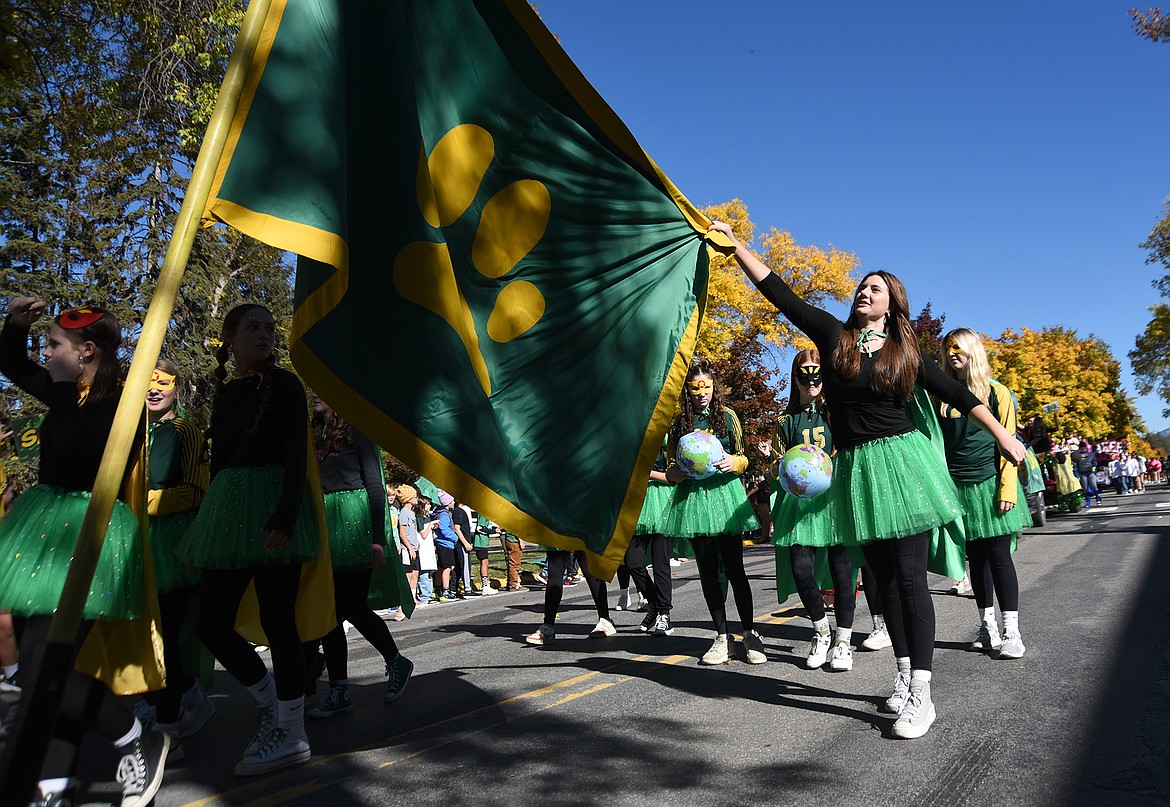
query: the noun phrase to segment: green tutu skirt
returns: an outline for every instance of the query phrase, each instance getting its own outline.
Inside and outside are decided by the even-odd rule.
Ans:
[[[832,498],[834,524],[847,545],[911,536],[956,520],[962,515],[955,486],[946,467],[944,459],[921,432],[913,431],[905,434],[873,440],[844,450],[837,455],[833,482],[828,494]]]
[[[91,493],[38,484],[22,495],[0,523],[0,607],[24,616],[53,614],[57,608]],[[84,619],[132,620],[144,615],[145,599],[143,538],[137,518],[125,502],[117,500],[114,507],[84,608]]]
[[[280,498],[284,472],[281,466],[227,468],[219,472],[212,481],[198,514],[180,545],[180,557],[197,568],[232,569],[294,565],[316,558],[319,554],[316,520],[309,497],[308,485],[302,498],[293,535],[288,545],[279,550],[265,550],[265,526]]]
[[[363,568],[370,565],[373,536],[368,492],[364,489],[328,493],[324,495],[326,522],[329,534],[332,568],[336,570]]]
[[[1031,514],[1027,506],[1022,486],[1017,482],[1017,505],[1006,513],[1000,514],[998,496],[998,478],[994,475],[981,483],[958,484],[958,493],[963,512],[967,541],[1012,534],[1032,526]]]
[[[179,555],[180,545],[188,529],[195,519],[197,510],[189,510],[150,519],[151,546],[154,564],[156,586],[160,593],[195,588],[199,582],[200,574],[199,570],[187,564]]]
[[[703,480],[685,479],[675,487],[669,509],[663,520],[662,533],[677,538],[710,537],[739,534],[759,529],[759,524],[738,475],[731,473],[717,473]]]
[[[772,509],[773,527],[772,542],[778,547],[789,547],[795,545],[814,547],[826,547],[844,543],[834,527],[833,512],[830,496],[827,492],[808,500],[785,493],[779,495]]]
[[[640,535],[649,534],[663,534],[662,528],[664,519],[673,498],[674,486],[667,483],[655,480],[651,480],[648,485],[642,509],[633,533]]]

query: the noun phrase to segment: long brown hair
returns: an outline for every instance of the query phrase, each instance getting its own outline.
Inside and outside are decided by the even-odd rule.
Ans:
[[[685,390],[685,385],[698,376],[703,375],[712,378],[713,390],[712,399],[709,405],[709,428],[714,435],[721,437],[728,433],[724,415],[724,396],[722,386],[707,362],[697,358],[691,365],[685,378],[683,393],[681,397],[679,414],[675,421],[672,437],[675,444],[684,436],[694,430],[694,423],[700,413],[693,405],[690,394]]]
[[[905,402],[910,399],[921,362],[916,335],[910,323],[908,295],[902,282],[893,274],[880,270],[867,273],[855,291],[855,297],[869,277],[877,276],[883,279],[889,291],[889,310],[887,314],[886,343],[877,353],[869,383],[870,389],[879,394],[892,394]],[[860,351],[856,344],[862,329],[854,304],[845,323],[842,334],[831,358],[832,366],[843,379],[854,380],[860,372]]]
[[[797,380],[799,369],[802,365],[810,361],[820,364],[821,360],[818,349],[805,349],[798,352],[792,362],[790,378],[791,391],[788,402],[783,414],[788,415],[794,414],[801,409],[800,396],[797,387]],[[813,400],[819,405],[824,405],[824,389],[822,381],[822,392]]]
[[[339,454],[343,447],[353,443],[352,426],[347,421],[331,409],[324,413],[314,411],[311,418],[313,436],[316,454],[319,461],[327,457]]]

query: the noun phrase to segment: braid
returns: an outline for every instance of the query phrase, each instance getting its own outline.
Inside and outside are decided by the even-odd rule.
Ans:
[[[206,438],[210,439],[214,431],[219,414],[222,395],[225,385],[227,375],[226,366],[230,353],[226,344],[221,343],[214,353],[217,360],[217,366],[213,372],[214,382],[214,390],[211,411],[208,428],[205,433]]]

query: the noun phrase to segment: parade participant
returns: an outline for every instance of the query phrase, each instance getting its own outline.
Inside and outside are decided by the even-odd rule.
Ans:
[[[702,591],[716,630],[716,637],[711,647],[701,658],[702,665],[727,664],[735,649],[728,635],[725,592],[720,580],[721,566],[732,589],[743,630],[743,643],[748,662],[754,664],[767,662],[762,639],[754,629],[752,593],[743,562],[743,534],[758,529],[758,523],[739,477],[747,468],[741,425],[734,411],[723,405],[722,386],[703,362],[694,362],[687,373],[679,413],[671,427],[667,456],[672,461],[665,477],[677,485],[661,530],[666,534],[690,540],[698,567]],[[724,456],[714,463],[715,473],[704,479],[693,479],[674,462],[679,441],[692,431],[704,431],[716,436],[723,448]]]
[[[856,573],[848,553],[834,526],[828,493],[808,500],[789,495],[780,488],[773,510],[774,544],[788,551],[791,577],[814,628],[814,635],[806,662],[807,668],[818,669],[828,660],[833,671],[852,670],[853,658],[851,644],[856,595]],[[820,354],[815,350],[800,350],[793,359],[791,373],[794,388],[782,417],[774,428],[769,454],[772,458],[772,477],[778,479],[782,471],[780,464],[786,451],[797,444],[815,445],[831,455],[833,450],[831,429],[825,415]],[[836,632],[831,634],[823,596],[817,582],[814,570],[817,551],[825,548],[834,589]],[[781,558],[777,563],[777,590],[792,591],[781,579],[788,575]]]
[[[151,545],[160,612],[161,631],[167,675],[166,687],[159,692],[146,694],[146,701],[155,708],[155,729],[171,736],[170,760],[177,761],[184,757],[180,738],[194,736],[215,713],[214,703],[205,697],[194,676],[185,670],[181,631],[198,585],[199,573],[178,557],[179,546],[197,511],[208,485],[208,472],[206,439],[201,429],[178,415],[178,370],[172,362],[160,358],[152,375],[146,398],[148,421],[148,491],[147,510],[150,517]]]
[[[1031,525],[1031,514],[1023,504],[1025,497],[1016,467],[999,456],[993,436],[950,405],[942,403],[939,411],[948,467],[957,487],[964,518],[971,583],[980,617],[979,633],[970,649],[977,651],[1000,650],[1000,658],[1019,659],[1026,651],[1018,628],[1019,582],[1011,555],[1018,532]],[[1014,398],[1006,387],[993,379],[981,337],[972,330],[961,328],[950,331],[943,339],[942,367],[949,375],[966,384],[971,393],[991,410],[1008,433],[1016,434],[1017,420]],[[1003,637],[995,620],[994,598],[998,598],[1003,620]]]
[[[258,304],[243,304],[228,311],[222,326],[209,435],[211,443],[211,483],[200,511],[182,543],[182,555],[200,571],[198,636],[222,665],[258,702],[257,728],[235,769],[237,775],[257,775],[310,760],[311,751],[304,727],[305,668],[296,618],[296,605],[303,563],[319,556],[318,527],[307,490],[308,415],[304,388],[294,374],[275,366],[276,325],[271,312]],[[270,674],[254,647],[236,630],[237,611],[250,585],[254,585],[262,625],[271,654],[273,670]],[[228,378],[227,363],[234,357],[234,375]]]
[[[418,490],[410,484],[401,484],[394,490],[400,505],[398,524],[399,536],[402,547],[402,561],[411,592],[416,598],[416,605],[423,603],[417,598],[417,589],[421,569],[419,553],[420,545],[420,538],[416,510],[418,503]]]
[[[873,630],[861,644],[861,649],[869,651],[875,651],[893,647],[883,613],[883,605],[881,593],[878,589],[877,580],[868,566],[863,566],[860,571],[863,590],[873,624]]]
[[[368,600],[373,570],[394,559],[386,560],[387,502],[383,486],[380,455],[377,446],[314,394],[311,426],[324,496],[333,571],[335,606],[339,624],[320,641],[329,675],[329,690],[307,714],[314,718],[328,718],[353,709],[348,690],[348,661],[347,638],[340,621],[347,621],[382,655],[388,679],[382,702],[389,704],[401,697],[407,687],[414,665],[401,654],[385,623],[370,607]],[[308,643],[315,655],[316,642]]]
[[[673,495],[673,487],[665,475],[669,466],[665,439],[651,470],[644,502],[624,559],[639,596],[647,600],[646,615],[641,622],[640,629],[655,636],[672,635],[674,630],[670,618],[672,607],[672,579],[670,562],[674,540],[663,534],[663,523]],[[649,553],[653,574],[649,573],[646,562]]]
[[[481,515],[477,514],[476,523],[473,527],[473,548],[479,565],[478,570],[481,583],[480,595],[485,596],[493,595],[497,593],[491,584],[489,559],[491,542],[501,531]]]
[[[433,599],[441,603],[454,601],[457,597],[454,587],[457,583],[457,578],[453,579],[456,561],[455,547],[460,541],[460,537],[455,528],[453,512],[454,499],[448,492],[440,490],[437,495],[439,506],[434,515],[435,527],[434,535],[437,555],[438,573],[436,577],[436,591]]]
[[[926,577],[932,530],[955,520],[960,514],[957,493],[943,460],[912,422],[906,408],[914,396],[916,383],[970,416],[991,432],[1004,455],[1017,463],[1023,459],[1025,449],[965,387],[942,372],[934,361],[920,350],[910,320],[906,289],[896,277],[884,271],[867,273],[855,291],[851,310],[845,323],[800,299],[779,277],[735,239],[728,224],[714,223],[734,244],[736,261],[765,297],[800,330],[809,336],[829,362],[822,366],[827,399],[838,452],[832,495],[836,523],[848,543],[861,545],[883,595],[884,611],[898,666],[893,693],[882,706],[898,715],[892,733],[897,738],[917,738],[927,733],[937,714],[930,693],[935,626],[934,610]]]
[[[617,632],[609,617],[607,583],[595,577],[588,571],[584,552],[579,550],[575,553],[546,546],[548,565],[544,604],[544,621],[535,632],[525,637],[526,643],[538,646],[546,645],[555,640],[555,624],[565,585],[566,570],[575,555],[594,601],[598,616],[598,622],[590,633],[610,637]]]
[[[54,318],[41,352],[47,366],[38,366],[28,355],[29,329],[44,313],[47,304],[30,297],[12,298],[0,338],[0,371],[11,383],[49,407],[40,427],[39,482],[22,495],[0,523],[0,607],[24,618],[20,656],[32,659],[35,648],[48,642],[50,625],[60,599],[119,401],[122,373],[117,354],[123,338],[117,318],[103,309],[91,306],[67,311]],[[116,777],[123,787],[122,807],[148,804],[160,786],[171,739],[163,733],[147,730],[105,683],[74,668],[69,672],[61,695],[58,716],[41,770],[38,799],[39,804],[71,803],[75,797],[79,750],[85,729],[96,730],[123,754]],[[152,608],[146,584],[144,538],[137,518],[126,500],[115,501],[93,577],[74,648],[75,655],[97,630],[97,621],[147,619]]]

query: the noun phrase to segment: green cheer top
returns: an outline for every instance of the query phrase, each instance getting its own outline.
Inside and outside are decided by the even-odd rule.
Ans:
[[[943,437],[947,464],[951,477],[956,483],[969,484],[982,482],[998,474],[1000,478],[999,501],[1016,502],[1018,478],[1016,468],[1000,457],[994,437],[977,422],[945,402],[941,402],[938,409],[941,433]],[[990,381],[991,389],[986,404],[1009,434],[1015,434],[1017,419],[1014,402],[1009,391],[1000,382]]]
[[[779,476],[780,464],[785,452],[790,448],[800,445],[815,445],[831,456],[833,451],[832,436],[824,409],[814,401],[795,412],[782,415],[774,427],[771,444],[772,454],[770,466],[771,477],[776,480]]]

